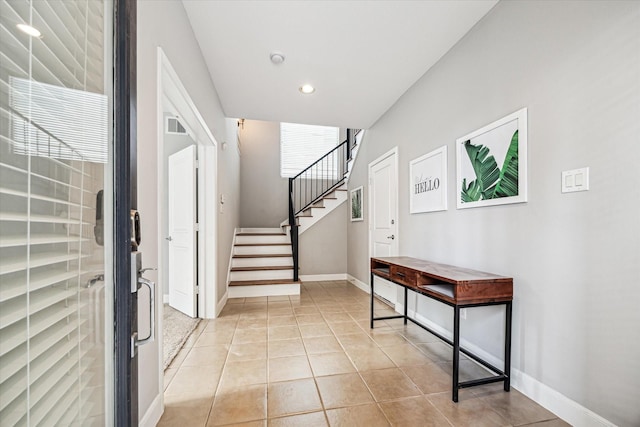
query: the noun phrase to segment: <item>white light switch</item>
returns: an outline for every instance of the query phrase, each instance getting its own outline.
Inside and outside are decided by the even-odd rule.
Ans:
[[[577,169],[562,172],[562,193],[585,191],[589,190],[589,167]]]

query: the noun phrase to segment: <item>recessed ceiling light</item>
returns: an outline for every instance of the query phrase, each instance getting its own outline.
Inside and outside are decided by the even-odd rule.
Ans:
[[[36,28],[26,24],[17,24],[17,28],[19,29],[30,36],[35,37],[41,37],[41,32],[37,29]]]
[[[303,84],[299,89],[300,92],[304,94],[311,94],[315,92],[315,88],[311,85],[309,84]]]
[[[270,58],[271,62],[277,65],[278,65],[284,62],[285,58],[284,54],[280,52],[273,52],[270,54]]]

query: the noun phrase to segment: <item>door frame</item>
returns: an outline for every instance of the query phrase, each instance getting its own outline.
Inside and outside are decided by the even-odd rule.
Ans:
[[[373,168],[383,161],[384,161],[390,157],[394,156],[395,172],[396,198],[395,209],[395,215],[396,237],[395,241],[399,251],[400,235],[399,206],[399,160],[398,147],[396,146],[368,164],[368,210],[369,214],[368,237],[368,259],[370,260],[373,254],[373,245],[374,241],[373,234],[373,223],[372,219],[373,207],[373,198],[374,194],[372,182],[373,182]]]

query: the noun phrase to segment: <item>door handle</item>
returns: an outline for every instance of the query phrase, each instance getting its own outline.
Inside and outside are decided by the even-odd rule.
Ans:
[[[395,238],[395,236],[393,235],[389,236],[386,237],[389,239],[394,240]]]
[[[164,239],[168,240],[170,242],[173,240],[171,236],[169,236]]]
[[[155,283],[143,277],[139,277],[138,280],[139,285],[144,285],[148,287],[150,292],[149,314],[150,318],[150,328],[149,335],[145,338],[139,340],[136,336],[135,342],[135,346],[140,346],[154,341],[155,335]]]

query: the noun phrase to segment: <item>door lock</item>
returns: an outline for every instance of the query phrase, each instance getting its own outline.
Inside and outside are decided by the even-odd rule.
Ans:
[[[386,237],[389,239],[394,240],[395,238],[395,236],[393,235],[389,236]]]
[[[173,240],[171,236],[169,236],[164,239],[168,240],[170,242]]]

